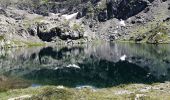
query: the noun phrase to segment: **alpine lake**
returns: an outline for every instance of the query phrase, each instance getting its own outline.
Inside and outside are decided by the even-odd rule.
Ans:
[[[77,45],[67,46],[48,46],[26,47],[16,48],[0,49],[0,98],[5,100],[10,98],[19,96],[24,95],[32,95],[28,100],[101,100],[110,100],[119,99],[132,100],[138,97],[145,98],[141,100],[157,98],[158,94],[160,98],[158,100],[164,97],[162,100],[170,99],[169,91],[170,89],[170,83],[167,81],[170,81],[170,45],[166,44],[162,44],[158,45],[154,44],[145,44],[123,43],[109,43],[90,44]],[[120,58],[124,56],[124,61]],[[163,95],[159,95],[158,93],[163,93]],[[46,99],[39,99],[44,98]]]

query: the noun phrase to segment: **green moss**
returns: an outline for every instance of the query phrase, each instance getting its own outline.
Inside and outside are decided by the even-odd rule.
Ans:
[[[37,17],[31,20],[29,19],[24,19],[24,20],[23,24],[25,29],[29,29],[27,28],[32,27],[30,26],[41,22],[44,18],[42,17]]]
[[[74,23],[72,27],[73,30],[76,31],[84,32],[84,30],[81,26],[81,24]]]
[[[0,41],[5,39],[4,35],[0,35]]]
[[[141,43],[145,43],[143,42],[152,43],[170,43],[169,38],[170,40],[168,30],[170,29],[168,24],[164,22],[158,24],[157,22],[148,22],[150,23],[146,23],[148,24],[144,26],[138,26],[131,35],[131,37],[135,37],[131,40],[134,41],[135,41],[136,38],[141,37],[143,38],[141,38],[142,40],[137,42]]]
[[[29,99],[32,100],[41,99],[42,98],[46,100],[48,99],[51,100],[57,100],[55,99],[62,100],[73,100],[72,95],[74,95],[74,93],[70,90],[72,89],[68,90],[70,89],[59,89],[51,87],[47,87],[43,89],[42,89],[39,94],[40,95],[35,95],[31,98]]]
[[[19,41],[15,40],[13,41],[15,45],[20,46],[26,46],[30,47],[35,46],[42,46],[46,45],[46,44],[42,42],[43,43],[39,42],[35,42],[25,41]]]
[[[49,0],[42,0],[42,3],[45,4],[49,2]]]
[[[160,25],[155,28],[151,30],[147,33],[148,35],[147,42],[152,43],[166,43],[170,42],[169,39],[167,28],[168,30],[168,28],[162,24]]]
[[[47,44],[43,43],[33,42],[24,42],[26,45],[30,47],[35,46],[43,46]]]

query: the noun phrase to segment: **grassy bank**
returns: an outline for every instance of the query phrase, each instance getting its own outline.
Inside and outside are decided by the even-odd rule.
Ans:
[[[6,91],[7,92],[1,92],[0,95],[1,100],[6,100],[10,98],[18,98],[26,100],[69,100],[170,100],[170,82],[165,82],[167,83],[156,83],[151,85],[137,84],[122,85],[114,87],[98,89],[90,88],[89,87],[85,88],[70,88],[59,86],[48,86],[32,88],[33,87],[30,88]]]

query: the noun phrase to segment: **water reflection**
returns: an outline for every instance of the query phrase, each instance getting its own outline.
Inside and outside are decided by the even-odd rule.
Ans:
[[[149,83],[158,81],[153,75],[149,75],[147,70],[140,67],[134,64],[133,64],[126,62],[119,62],[117,63],[109,62],[105,60],[100,60],[100,61],[89,63],[79,64],[77,65],[81,66],[81,69],[69,68],[65,68],[56,70],[50,69],[44,69],[32,71],[31,73],[24,75],[24,78],[32,80],[34,80],[34,82],[39,82],[44,84],[61,85],[72,87],[76,87],[78,85],[91,85],[97,87],[109,87],[121,84],[132,83]],[[94,65],[95,63],[96,67]]]
[[[140,44],[118,43],[105,43],[98,45],[93,45],[91,44],[82,46],[60,47],[47,47],[21,48],[13,50],[7,50],[1,51],[0,60],[0,74],[6,77],[11,77],[15,76],[19,79],[22,79],[28,81],[33,84],[38,84],[38,86],[43,85],[62,85],[70,87],[74,87],[82,85],[91,85],[99,88],[110,87],[122,84],[137,83],[150,83],[168,81],[170,80],[170,57],[168,56],[170,53],[170,45],[156,45]],[[126,61],[120,61],[120,57],[123,55],[127,55]]]

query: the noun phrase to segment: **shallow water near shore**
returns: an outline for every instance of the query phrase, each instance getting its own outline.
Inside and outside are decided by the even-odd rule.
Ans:
[[[2,49],[0,52],[0,91],[6,91],[6,90],[23,88],[32,87],[37,87],[41,86],[52,85],[56,86],[61,85],[67,87],[73,88],[86,86],[90,86],[94,88],[107,88],[117,86],[123,84],[132,84],[130,83],[139,84],[150,84],[159,82],[170,81],[170,46],[167,44],[156,45],[148,44],[119,43],[102,43],[97,45],[89,44],[79,45],[63,47],[56,46],[50,47],[38,47],[24,48]],[[125,61],[121,61],[120,59],[123,55],[127,56]]]

